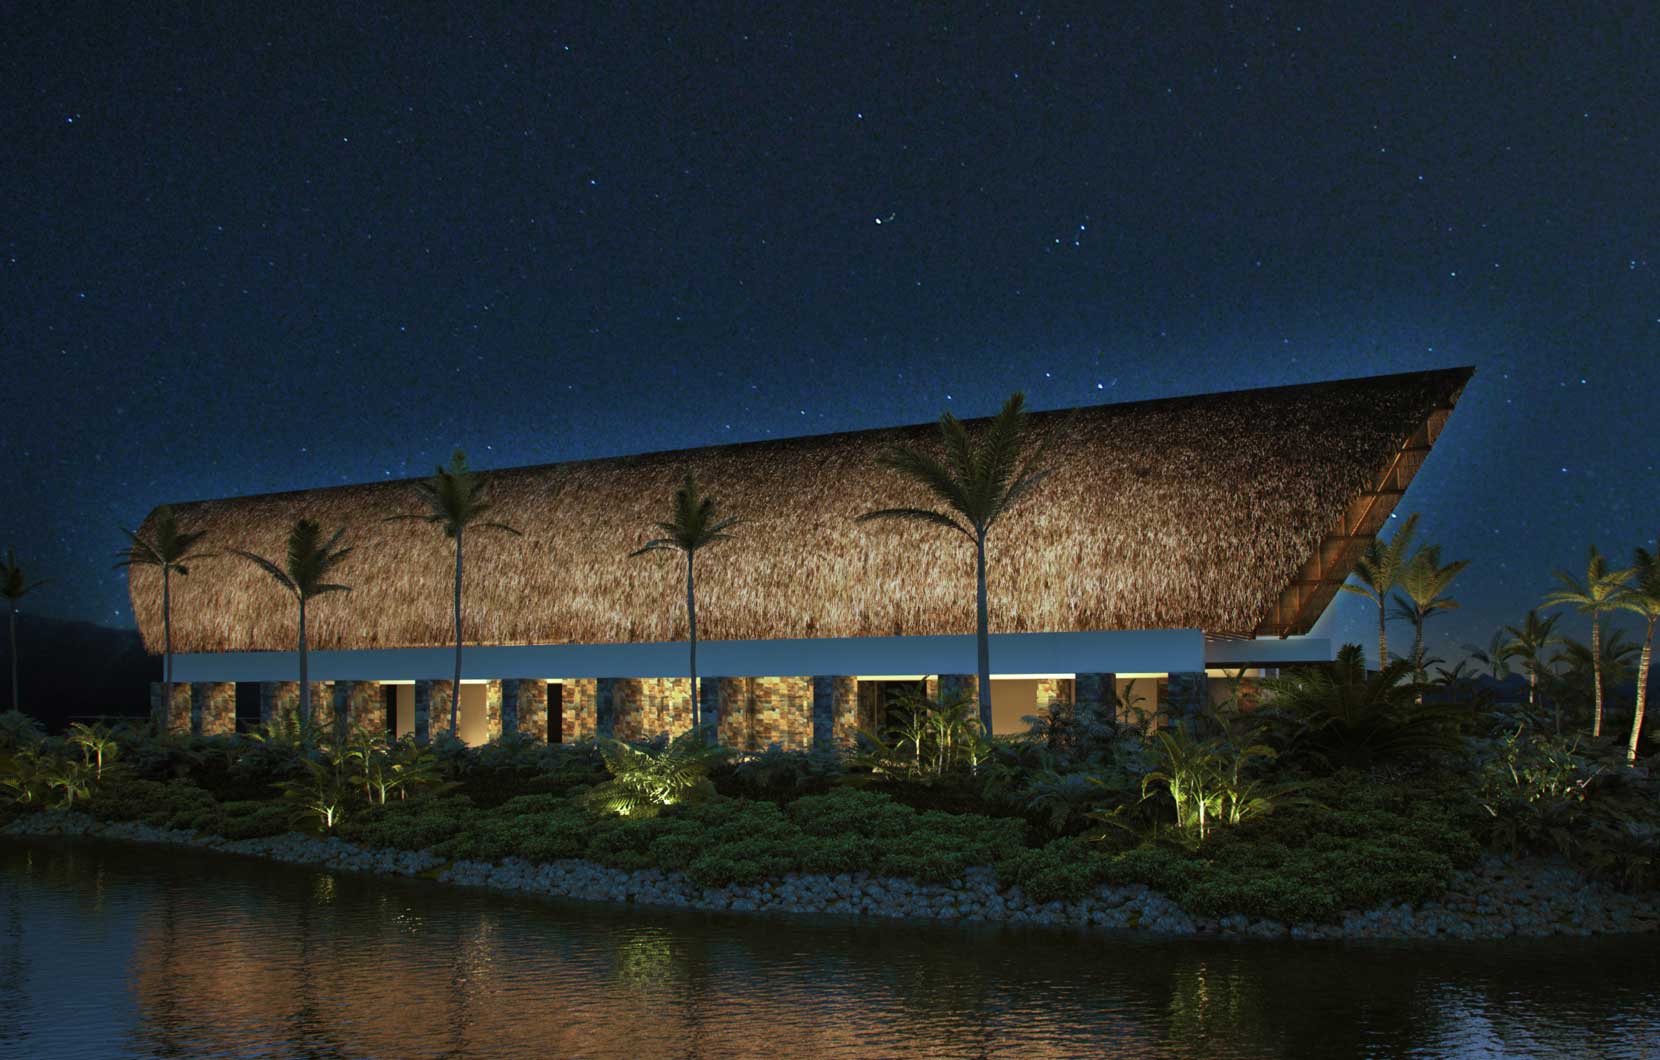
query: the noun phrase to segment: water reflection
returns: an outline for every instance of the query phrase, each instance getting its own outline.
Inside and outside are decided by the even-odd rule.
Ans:
[[[682,915],[542,902],[407,882],[325,874],[199,854],[114,846],[18,844],[0,856],[0,1057],[354,1057],[399,1058],[628,1057],[632,1059],[748,1057],[1159,1057],[1660,1056],[1660,946],[1653,939],[1428,947],[1158,944],[1025,930]]]

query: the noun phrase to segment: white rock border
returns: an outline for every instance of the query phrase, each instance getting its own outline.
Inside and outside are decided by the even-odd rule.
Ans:
[[[1415,905],[1404,903],[1345,913],[1340,924],[1292,923],[1236,915],[1214,918],[1194,915],[1164,895],[1139,884],[1100,887],[1080,900],[1039,903],[1025,896],[1018,886],[1000,890],[991,867],[970,868],[948,885],[854,874],[795,874],[754,884],[700,887],[680,873],[617,870],[576,858],[538,865],[513,856],[499,862],[447,861],[431,852],[365,848],[336,837],[322,838],[296,833],[242,840],[127,822],[103,823],[77,811],[51,810],[24,815],[0,831],[10,836],[85,837],[209,849],[343,871],[414,877],[426,874],[440,882],[579,900],[699,910],[843,915],[1097,928],[1161,936],[1272,939],[1486,939],[1651,932],[1660,929],[1660,914],[1641,899],[1590,880],[1566,863],[1487,856],[1471,871],[1457,873],[1441,899]]]

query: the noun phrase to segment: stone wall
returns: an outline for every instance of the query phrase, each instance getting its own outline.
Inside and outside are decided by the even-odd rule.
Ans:
[[[294,725],[299,697],[299,683],[291,681],[265,682],[261,684],[260,707],[260,723],[262,728],[282,730]]]
[[[600,712],[609,724],[610,735],[619,740],[632,741],[649,740],[665,734],[672,737],[690,731],[693,722],[689,678],[605,678],[598,681],[598,694],[607,698],[600,704]]]
[[[236,730],[236,687],[234,682],[204,682],[192,684],[196,731],[205,736],[234,734]]]
[[[497,678],[485,682],[486,741],[498,739],[503,733],[502,709],[503,695],[503,682]]]
[[[428,690],[428,719],[431,738],[435,740],[439,737],[450,733],[451,717],[453,706],[453,682],[449,680],[432,680],[426,682]]]
[[[850,676],[821,675],[812,677],[813,705],[812,746],[816,749],[844,749],[853,746],[858,728],[858,679]]]
[[[562,700],[561,741],[568,743],[596,736],[596,718],[597,678],[574,678],[562,680]]]
[[[165,684],[157,682],[150,685],[151,720],[159,732],[188,735],[192,732],[193,696],[192,687],[189,683],[175,682],[171,687],[171,702],[164,702]]]
[[[1118,717],[1117,679],[1114,673],[1081,673],[1074,676],[1073,686],[1075,715],[1080,722],[1116,722]]]
[[[539,679],[523,679],[508,684],[515,689],[514,727],[516,731],[540,742],[547,742],[549,733],[549,683]],[[507,688],[504,686],[503,709],[503,728],[507,730]]]
[[[1194,724],[1204,715],[1210,701],[1208,675],[1203,671],[1168,674],[1164,698],[1165,714],[1172,723]]]
[[[757,751],[776,744],[787,750],[807,750],[813,743],[813,683],[811,677],[754,677],[750,678],[721,678],[718,735],[721,744],[740,750]]]
[[[334,682],[333,708],[336,725],[336,739],[346,739],[358,731],[381,732],[386,730],[385,706],[379,682],[353,681]]]

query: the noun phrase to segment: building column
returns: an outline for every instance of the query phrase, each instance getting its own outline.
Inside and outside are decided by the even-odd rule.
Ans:
[[[598,678],[573,678],[562,681],[562,719],[561,742],[568,743],[595,737],[597,733],[597,718]]]
[[[299,683],[293,681],[261,682],[260,710],[261,728],[280,731],[295,725],[299,699]]]
[[[1078,724],[1087,725],[1117,722],[1117,675],[1113,673],[1080,673],[1075,676],[1073,683],[1073,715]]]
[[[178,734],[189,735],[192,731],[193,695],[191,684],[183,682],[175,682],[171,687],[171,702],[165,702],[166,683],[157,682],[151,684],[151,719],[158,732],[165,734]]]
[[[625,693],[619,691],[618,685],[625,683],[627,679],[602,677],[596,679],[594,702],[594,732],[597,737],[618,739],[617,730],[618,698]],[[628,726],[626,722],[623,729],[626,733]]]
[[[691,731],[693,722],[690,678],[666,678],[643,679],[643,690],[647,701],[643,713],[646,720],[646,737],[665,735],[671,739]]]
[[[858,682],[856,677],[848,676],[819,675],[812,677],[813,713],[812,744],[814,749],[836,749],[853,746],[857,730]]]
[[[333,693],[331,700],[333,731],[336,740],[344,742],[360,729],[379,732],[385,728],[383,711],[384,705],[380,695],[381,687],[378,682],[362,681],[340,681],[333,683]]]
[[[486,743],[500,738],[503,732],[503,719],[502,715],[504,688],[504,681],[497,679],[490,679],[485,684]]]
[[[428,680],[416,680],[414,687],[414,734],[417,745],[430,745],[432,735],[431,724],[431,690],[432,682]]]
[[[548,742],[548,682],[536,679],[504,680],[503,687],[503,729],[507,731],[509,720],[509,700],[511,692],[513,730],[538,742]]]
[[[192,684],[193,702],[193,729],[203,736],[226,735],[234,734],[236,730],[236,685],[232,682],[204,682]]]
[[[940,678],[936,684],[938,691],[929,693],[942,703],[948,703],[959,698],[975,704],[978,711],[979,695],[979,673],[941,673]]]
[[[518,703],[521,681],[517,679],[505,679],[500,682],[500,706],[499,715],[500,731],[503,736],[510,736],[519,734],[518,715]]]
[[[326,681],[311,681],[311,724],[314,733],[328,735],[331,739],[335,738],[336,730],[335,725],[334,682]]]
[[[720,696],[721,677],[700,675],[697,692],[699,713],[702,728],[707,738],[712,737],[715,742],[719,743],[719,720],[721,715]]]
[[[721,678],[718,734],[721,744],[745,751],[761,750],[776,744],[786,750],[806,750],[813,744],[813,682],[811,677]]]
[[[447,679],[428,680],[428,720],[430,739],[435,741],[441,736],[446,736],[450,733],[451,713],[454,708],[454,681]],[[459,727],[456,732],[459,738]]]
[[[1195,723],[1205,715],[1209,702],[1208,675],[1202,671],[1170,673],[1167,678],[1165,694],[1165,712],[1173,722]]]

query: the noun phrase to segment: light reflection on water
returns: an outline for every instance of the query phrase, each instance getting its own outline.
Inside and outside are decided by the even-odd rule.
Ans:
[[[806,919],[726,917],[560,904],[410,882],[323,873],[201,853],[111,845],[15,843],[0,850],[0,1058],[269,1057],[483,1060],[518,1058],[957,1057],[1249,1058],[1254,1057],[1660,1057],[1660,941],[1652,938],[1423,946],[1139,942],[1073,933]]]

